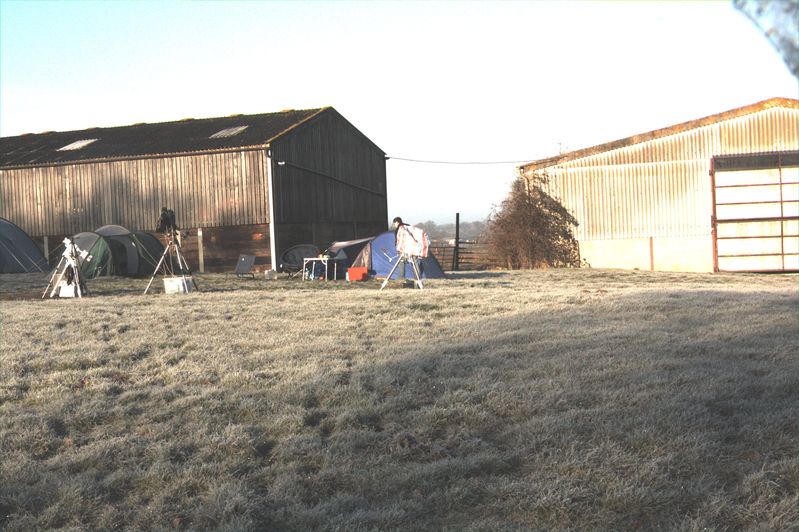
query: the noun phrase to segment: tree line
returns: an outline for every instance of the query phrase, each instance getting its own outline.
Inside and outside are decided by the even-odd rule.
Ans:
[[[456,231],[454,223],[438,224],[433,221],[426,221],[415,225],[424,229],[432,241],[438,241],[454,239]],[[460,222],[459,236],[461,240],[467,240],[478,241],[484,238],[487,225],[487,221],[472,221],[470,222]]]
[[[525,176],[519,176],[512,184],[510,192],[504,201],[494,209],[486,221],[461,222],[459,235],[461,241],[477,241],[486,243],[491,263],[501,264],[510,269],[523,269],[549,267],[579,267],[581,263],[578,242],[573,234],[579,222],[560,202],[544,190],[549,177],[543,172]],[[455,223],[439,224],[432,221],[415,224],[425,229],[432,241],[445,241],[455,238]]]

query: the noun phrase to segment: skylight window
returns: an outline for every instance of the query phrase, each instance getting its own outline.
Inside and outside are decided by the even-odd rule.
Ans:
[[[71,143],[56,150],[59,151],[69,151],[78,150],[83,148],[89,145],[98,140],[99,139],[83,139]]]
[[[209,138],[214,139],[231,137],[239,134],[249,127],[245,124],[244,126],[240,126],[224,129],[210,136]]]

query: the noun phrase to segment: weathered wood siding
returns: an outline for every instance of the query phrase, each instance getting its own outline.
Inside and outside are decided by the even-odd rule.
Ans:
[[[386,174],[385,153],[336,112],[332,109],[307,124],[282,137],[271,145],[274,195],[275,224],[278,253],[290,246],[299,243],[312,243],[323,249],[333,241],[370,236],[385,230],[387,225]]]
[[[175,210],[179,226],[187,228],[261,224],[269,222],[265,157],[264,149],[183,156],[155,157],[0,170],[0,216],[11,220],[32,236],[56,235],[90,231],[107,224],[118,224],[133,230],[153,231],[162,206],[167,206]]]
[[[210,227],[202,229],[204,267],[205,272],[222,272],[234,270],[239,254],[254,255],[256,259],[254,270],[263,271],[271,268],[271,258],[269,232],[268,224]],[[182,241],[182,248],[189,266],[195,271],[199,271],[198,228],[188,228]]]
[[[205,153],[127,157],[119,159],[0,169],[0,216],[13,221],[34,238],[90,231],[111,223],[140,231],[153,231],[162,206],[174,208],[178,225],[189,234],[185,250],[191,267],[198,268],[197,228],[204,228],[203,250],[205,270],[232,270],[239,254],[254,254],[258,265],[271,261],[268,164],[274,181],[275,234],[278,242],[276,261],[279,265],[281,251],[297,243],[313,243],[323,249],[332,241],[373,235],[386,230],[387,221],[385,153],[331,108],[281,134],[267,146]],[[51,239],[50,248],[58,244]]]

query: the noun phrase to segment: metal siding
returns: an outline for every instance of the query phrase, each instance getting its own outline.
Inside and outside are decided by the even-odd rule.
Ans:
[[[544,189],[563,202],[580,223],[576,232],[577,240],[658,237],[682,237],[706,235],[710,233],[711,200],[709,174],[712,156],[795,150],[799,144],[799,110],[783,108],[770,108],[750,114],[667,136],[539,169],[550,173],[550,183]],[[584,186],[586,194],[569,194],[571,180]]]

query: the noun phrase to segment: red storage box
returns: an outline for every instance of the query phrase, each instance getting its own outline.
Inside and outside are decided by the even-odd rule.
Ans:
[[[349,281],[361,281],[366,280],[368,275],[368,271],[366,267],[352,267],[347,269],[347,276]]]

